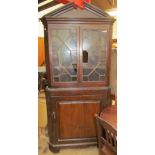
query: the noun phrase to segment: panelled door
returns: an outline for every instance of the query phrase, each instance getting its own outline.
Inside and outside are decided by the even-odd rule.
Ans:
[[[79,138],[85,138],[96,137],[96,129],[94,115],[96,113],[98,114],[100,111],[100,101],[91,101],[93,100],[84,101],[80,100],[82,101],[65,101],[59,102],[59,131],[60,135],[59,136],[60,139]]]

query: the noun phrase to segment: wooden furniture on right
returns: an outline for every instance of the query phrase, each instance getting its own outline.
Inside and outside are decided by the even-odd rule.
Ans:
[[[99,155],[117,155],[117,106],[113,106],[106,108],[101,114],[99,117],[96,113],[95,115],[97,126],[98,143],[99,147]]]

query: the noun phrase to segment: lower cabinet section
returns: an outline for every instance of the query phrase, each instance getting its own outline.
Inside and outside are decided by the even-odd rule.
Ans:
[[[46,90],[47,109],[48,117],[48,129],[50,141],[49,145],[52,152],[58,152],[61,147],[74,146],[86,146],[95,145],[97,144],[96,133],[96,125],[94,115],[95,113],[99,114],[102,108],[110,101],[109,88],[104,88],[100,89],[96,88],[82,89],[83,88],[73,89],[56,89],[52,88]]]

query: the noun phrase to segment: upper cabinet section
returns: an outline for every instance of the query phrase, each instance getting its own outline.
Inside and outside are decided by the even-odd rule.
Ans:
[[[83,10],[76,8],[72,2],[44,16],[42,19],[45,29],[44,28],[45,38],[45,46],[46,66],[48,82],[48,87],[90,87],[105,86],[109,86],[109,70],[111,45],[112,35],[112,25],[114,21],[114,18],[109,16],[108,14],[93,6],[84,2],[84,8]]]

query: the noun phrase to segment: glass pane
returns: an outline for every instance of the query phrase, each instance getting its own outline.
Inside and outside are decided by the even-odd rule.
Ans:
[[[106,56],[107,46],[106,47],[107,39],[107,31],[97,30],[93,30],[94,29],[90,30],[83,30],[83,36],[82,34],[83,39],[83,43],[82,47],[83,53],[83,81],[104,81],[105,74],[106,60],[107,54]]]
[[[52,54],[52,61],[53,67],[54,81],[57,82],[68,82],[77,81],[77,34],[76,29],[52,29],[51,34],[51,38],[52,38],[51,42]]]

